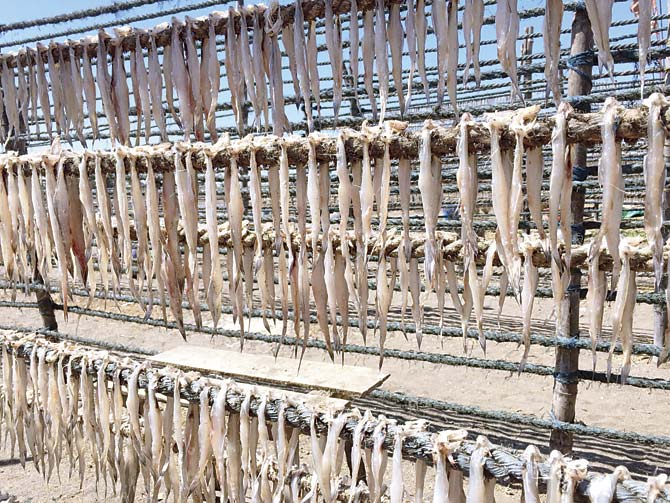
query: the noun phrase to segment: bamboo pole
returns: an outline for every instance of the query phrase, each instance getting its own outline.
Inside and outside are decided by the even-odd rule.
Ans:
[[[575,422],[575,408],[578,386],[579,349],[556,348],[554,388],[552,406],[552,417],[565,422]],[[582,275],[580,268],[573,268],[563,311],[568,310],[567,319],[557,320],[559,334],[574,338],[579,338],[579,296]],[[593,34],[586,10],[582,7],[576,11],[572,25],[572,37],[571,56],[590,50],[593,44]],[[592,86],[591,81],[592,65],[579,66],[579,71],[571,71],[568,78],[568,96],[589,95]],[[585,192],[582,187],[574,187],[572,194],[572,212],[573,218],[572,239],[580,244],[584,239],[583,221]],[[571,158],[573,169],[573,180],[586,175],[587,145],[578,143],[572,145]],[[553,430],[550,437],[550,447],[560,451],[564,454],[570,454],[573,446],[573,434],[563,431]]]

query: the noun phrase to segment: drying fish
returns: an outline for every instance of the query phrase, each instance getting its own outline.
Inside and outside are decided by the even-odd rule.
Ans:
[[[607,290],[607,284],[605,272],[600,269],[600,258],[601,248],[598,243],[593,242],[590,252],[588,278],[588,287],[586,301],[590,311],[589,332],[592,344],[593,369],[595,370],[597,357],[596,346],[600,340],[602,329],[604,305],[606,300]]]
[[[655,0],[636,0],[631,3],[631,10],[638,18],[638,30],[637,34],[638,40],[638,49],[639,57],[638,64],[640,76],[641,94],[641,98],[644,98],[645,75],[648,53],[651,43],[652,15],[652,11],[655,11]]]
[[[552,134],[552,167],[550,181],[549,212],[549,233],[550,249],[552,260],[552,285],[557,323],[557,328],[563,326],[562,320],[565,315],[563,307],[563,302],[569,279],[571,239],[571,226],[572,220],[571,207],[572,181],[572,168],[570,156],[570,149],[567,144],[567,124],[568,116],[572,111],[572,107],[564,102],[559,105],[556,116],[556,124]],[[558,231],[559,219],[560,212],[560,224],[563,234],[565,249],[563,259],[559,253]]]
[[[52,235],[55,240],[61,286],[61,293],[65,317],[67,318],[67,300],[69,296],[68,276],[69,250],[71,246],[70,240],[68,210],[68,201],[64,178],[62,159],[58,156],[51,155],[43,157],[43,163],[46,181],[46,193],[54,195],[47,198],[47,206]],[[57,183],[54,171],[54,164],[59,164],[58,170],[59,174]],[[3,251],[3,256],[7,261],[7,256]]]
[[[113,99],[112,82],[107,65],[108,53],[107,54],[106,40],[110,37],[102,30],[100,30],[97,37],[96,82],[100,93],[103,111],[109,125],[111,140],[114,145],[116,141],[120,141],[119,130],[117,123],[117,117]]]
[[[526,150],[526,190],[527,202],[530,216],[538,231],[541,240],[544,241],[546,237],[542,220],[542,209],[541,192],[544,167],[544,161],[541,147],[537,147]]]
[[[171,82],[173,82],[179,101],[179,111],[181,122],[184,132],[184,140],[189,141],[193,131],[194,119],[194,111],[192,103],[191,89],[192,89],[189,75],[184,54],[184,47],[180,37],[180,32],[184,27],[184,23],[173,17],[172,20],[172,32],[170,49],[171,51],[170,59],[171,67]],[[166,88],[168,87],[167,76],[166,78]]]
[[[391,53],[392,67],[392,72],[394,84],[399,101],[400,115],[403,116],[406,110],[405,95],[403,94],[402,73],[402,59],[404,35],[400,17],[400,4],[391,2],[390,6],[387,36]],[[410,54],[412,53],[410,47]]]
[[[177,227],[179,219],[178,212],[178,204],[175,197],[176,191],[175,175],[173,171],[163,173],[163,189],[162,193],[163,219],[166,230],[166,239],[163,260],[163,268],[161,272],[168,296],[170,309],[177,323],[181,336],[186,339],[183,323],[182,300],[182,294],[184,275],[177,235]]]
[[[633,328],[633,314],[637,290],[635,272],[631,270],[631,257],[633,250],[627,239],[622,239],[620,246],[622,269],[616,289],[617,295],[612,311],[612,338],[607,365],[607,371],[608,379],[611,373],[612,357],[616,342],[620,337],[623,353],[623,363],[620,371],[622,385],[626,382],[630,369],[631,364]]]
[[[308,23],[308,35],[306,45],[306,55],[307,69],[309,77],[309,85],[312,98],[315,102],[317,109],[317,116],[321,118],[320,89],[320,77],[318,73],[318,50],[316,38],[316,21],[311,19]]]
[[[19,114],[17,91],[13,72],[7,65],[6,59],[2,59],[2,63],[1,82],[3,90],[4,102],[4,109],[7,115],[9,126],[13,131],[15,136],[20,131]]]
[[[296,0],[294,14],[294,30],[293,37],[296,68],[300,90],[300,94],[304,105],[308,126],[308,131],[312,132],[314,129],[311,100],[311,96],[307,57],[307,50],[305,46],[304,31],[304,17],[302,7],[302,1]]]
[[[188,80],[190,84],[190,98],[193,109],[193,124],[196,140],[202,141],[204,137],[203,124],[203,104],[201,88],[200,66],[195,45],[192,27],[193,23],[193,19],[186,15],[185,20],[184,35],[185,43],[186,67],[188,74]],[[180,96],[180,107],[181,105],[181,94]]]
[[[46,71],[43,59],[41,58],[42,51],[40,50],[41,44],[38,43],[37,51],[35,52],[33,56],[36,61],[36,83],[40,106],[49,138],[51,138],[52,134],[51,106],[49,96],[49,85],[46,76]]]
[[[335,17],[333,10],[333,0],[325,0],[325,11],[324,18],[325,24],[326,42],[329,58],[331,64],[333,80],[333,101],[334,119],[336,124],[338,119],[342,97],[342,82],[343,78],[342,69],[342,58],[341,35],[339,31],[339,16]]]
[[[378,112],[376,98],[373,85],[373,76],[374,72],[373,68],[375,55],[375,38],[374,17],[375,13],[374,9],[367,9],[363,15],[363,30],[362,53],[364,76],[364,85],[370,104],[373,120],[377,120]]]
[[[116,113],[119,140],[123,145],[127,145],[129,141],[130,129],[130,118],[129,91],[127,81],[123,52],[121,45],[123,38],[131,34],[132,29],[128,27],[114,29],[116,36],[111,43],[113,50],[112,75],[111,84],[113,101]]]
[[[432,9],[433,30],[437,41],[437,70],[438,74],[437,91],[437,107],[441,107],[444,99],[446,66],[447,66],[449,55],[448,30],[448,21],[447,0],[438,0],[433,2]]]
[[[425,7],[425,0],[417,0],[416,5],[416,22],[417,58],[417,62],[418,70],[426,100],[428,102],[430,98],[430,89],[426,71],[425,59],[426,49],[427,27]]]
[[[617,484],[624,480],[629,480],[631,477],[627,468],[623,466],[617,466],[611,475],[604,475],[590,479],[589,483],[588,494],[589,498],[592,503],[611,503],[614,498]]]
[[[469,79],[469,73],[470,65],[473,66],[474,75],[476,86],[480,86],[481,71],[480,70],[479,58],[481,35],[481,30],[484,19],[484,4],[483,0],[465,0],[463,20],[463,26],[464,40],[466,51],[466,57],[465,66],[463,72],[463,84],[466,85]]]
[[[82,59],[83,81],[83,89],[86,102],[87,110],[94,140],[99,136],[96,105],[96,88],[89,51],[90,45],[96,41],[95,37],[84,37],[82,45]]]
[[[464,269],[464,274],[468,273],[471,267],[476,267],[474,261],[477,250],[477,236],[474,230],[473,221],[476,209],[476,201],[478,182],[476,157],[469,153],[469,128],[472,122],[472,116],[468,113],[463,113],[459,125],[460,133],[457,144],[457,148],[459,159],[459,165],[456,176],[460,199],[459,211],[461,218],[461,239],[463,243]]]
[[[145,202],[145,198],[141,188],[136,160],[136,154],[131,151],[129,156],[131,189],[131,198],[135,225],[135,229],[137,245],[135,249],[140,288],[139,289],[140,293],[143,291],[145,279],[151,274],[152,269],[148,238],[147,210]],[[140,300],[140,305],[142,309],[146,311],[143,300]]]
[[[476,438],[475,448],[471,455],[470,464],[469,481],[467,499],[467,503],[483,502],[490,503],[491,499],[487,498],[487,481],[484,475],[484,466],[486,458],[490,456],[490,452],[493,447],[489,440],[481,435]]]
[[[147,166],[146,185],[146,208],[148,219],[148,226],[149,242],[151,250],[150,262],[151,264],[151,270],[147,271],[148,279],[147,286],[147,290],[149,294],[149,303],[145,314],[145,318],[149,319],[153,307],[154,297],[152,285],[154,277],[156,278],[164,322],[166,319],[166,310],[165,285],[161,274],[162,264],[162,256],[163,244],[159,216],[159,204],[158,193],[153,165],[150,154],[144,157]]]
[[[613,80],[614,62],[610,50],[610,46],[609,33],[612,21],[613,0],[586,0],[585,3],[587,12],[593,32],[593,40],[598,50],[598,64],[601,75],[604,69]]]
[[[517,0],[505,0],[498,3],[496,8],[495,21],[497,45],[497,54],[502,68],[509,77],[511,81],[512,91],[512,98],[517,97],[523,102],[523,96],[519,88],[517,72],[517,64],[516,43],[519,33],[519,15],[517,7]]]
[[[599,163],[599,180],[603,191],[602,220],[600,228],[594,242],[599,244],[603,237],[606,239],[608,249],[613,259],[612,283],[617,284],[620,268],[619,246],[620,236],[620,228],[623,208],[624,182],[621,164],[621,144],[616,139],[616,130],[618,122],[619,106],[618,101],[614,98],[610,97],[605,100],[603,108],[603,120],[601,131],[603,141],[602,152]],[[600,248],[596,246],[596,251]]]
[[[566,462],[563,480],[563,486],[561,490],[561,503],[572,503],[574,500],[574,494],[577,484],[586,477],[588,465],[586,460],[580,459]]]
[[[541,456],[539,450],[533,445],[528,445],[524,451],[523,456],[522,472],[523,492],[523,499],[524,503],[540,503],[540,499],[538,486],[540,474],[538,464],[541,460]]]
[[[148,83],[151,106],[151,115],[159,130],[163,142],[167,141],[166,120],[163,108],[163,79],[156,44],[156,37],[153,30],[149,30],[148,33],[150,44],[148,54]],[[163,54],[169,52],[168,48],[166,47]],[[170,100],[167,105],[172,105]]]
[[[666,98],[659,93],[654,93],[644,102],[649,109],[647,136],[647,144],[648,152],[644,159],[643,165],[645,186],[645,199],[644,222],[647,239],[652,252],[656,288],[659,288],[663,271],[663,246],[662,223],[663,219],[662,210],[663,190],[665,183],[665,166],[663,152],[666,136],[666,132],[661,119],[661,111],[667,104]]]
[[[150,79],[144,60],[140,37],[143,31],[137,29],[134,54],[134,66],[137,79],[137,85],[140,96],[135,96],[136,104],[137,109],[137,101],[139,100],[145,125],[145,141],[149,143],[151,132],[151,123],[152,111],[150,95]],[[154,119],[158,125],[159,119],[155,118]]]
[[[538,269],[533,263],[533,253],[538,244],[531,239],[522,241],[520,248],[524,258],[524,265],[523,284],[521,292],[521,307],[523,326],[522,338],[524,345],[524,352],[519,365],[519,372],[523,371],[527,360],[530,348],[530,342],[532,314],[533,307],[539,279]],[[500,295],[505,295],[502,291]]]
[[[188,266],[185,270],[186,276],[186,293],[194,315],[196,326],[202,325],[199,303],[197,296],[199,289],[199,279],[197,255],[197,212],[193,210],[197,207],[197,195],[193,190],[197,190],[196,177],[192,162],[192,153],[188,146],[183,144],[176,144],[174,156],[175,164],[175,179],[177,191],[177,198],[185,235],[188,247]],[[185,168],[180,159],[185,149]]]
[[[655,502],[658,496],[664,492],[666,484],[668,478],[667,474],[660,474],[653,477],[648,477],[647,482],[648,491],[647,496],[647,503]]]
[[[427,289],[433,288],[434,284],[436,254],[442,251],[436,249],[436,228],[440,210],[442,198],[441,165],[438,158],[434,158],[431,153],[431,133],[435,126],[432,121],[426,119],[421,135],[419,179],[418,183],[422,198],[426,231],[425,256],[425,269]]]
[[[221,313],[221,296],[223,285],[223,278],[221,272],[218,242],[217,198],[215,177],[212,159],[215,153],[211,150],[206,150],[205,155],[206,172],[205,175],[205,189],[206,223],[210,247],[211,273],[207,295],[207,301],[212,317],[215,329],[217,327]]]
[[[498,113],[489,116],[487,124],[491,138],[491,165],[492,173],[491,177],[492,207],[496,218],[497,230],[496,235],[501,244],[501,252],[500,260],[507,274],[514,276],[513,272],[517,258],[511,228],[511,219],[510,194],[512,187],[511,173],[507,170],[505,154],[500,145],[501,129],[509,123],[510,114]],[[517,282],[515,293],[519,292]]]
[[[539,111],[539,105],[522,109],[515,113],[510,124],[510,128],[514,133],[516,142],[514,152],[513,168],[509,195],[510,199],[509,206],[509,237],[512,248],[511,270],[509,275],[514,291],[517,296],[520,289],[520,276],[521,262],[519,254],[518,237],[518,229],[523,207],[522,178],[522,170],[524,150],[524,140],[535,124],[535,119]]]
[[[350,4],[349,29],[349,64],[351,75],[351,80],[354,94],[354,98],[356,107],[359,107],[358,85],[359,81],[359,52],[360,48],[358,18],[359,13],[358,10],[357,0],[351,0]]]
[[[407,5],[407,12],[405,20],[405,34],[410,64],[407,80],[407,91],[405,97],[405,110],[409,109],[411,102],[412,95],[414,74],[416,70],[417,60],[417,56],[416,21],[417,13],[414,6],[414,0],[408,0]]]
[[[243,254],[242,241],[242,221],[244,212],[244,208],[240,186],[238,167],[237,163],[238,153],[233,149],[231,152],[231,161],[228,169],[230,173],[227,177],[230,181],[229,185],[230,187],[229,201],[227,201],[227,206],[229,214],[231,237],[233,244],[234,264],[233,293],[233,320],[239,319],[240,332],[241,338],[241,348],[243,348],[244,338],[244,333],[243,310],[244,308],[242,284],[242,258]]]
[[[545,14],[543,24],[543,34],[544,52],[546,60],[544,73],[547,87],[546,92],[546,97],[551,91],[554,102],[557,106],[561,100],[561,78],[559,64],[560,66],[560,39],[564,7],[562,0],[546,0],[545,9]]]
[[[247,14],[253,15],[255,6],[250,6],[242,10],[239,20],[240,24],[239,43],[238,48],[242,66],[242,73],[246,86],[246,90],[253,109],[254,115],[253,125],[260,130],[261,111],[262,105],[259,99],[259,95],[256,90],[255,84],[261,84],[255,82],[254,67],[253,63],[256,59],[256,55],[252,56],[247,23],[246,18]]]
[[[448,14],[447,19],[446,41],[448,52],[448,57],[446,63],[446,83],[447,91],[451,105],[456,115],[458,114],[457,99],[457,76],[459,49],[458,32],[458,0],[449,0],[447,10]]]

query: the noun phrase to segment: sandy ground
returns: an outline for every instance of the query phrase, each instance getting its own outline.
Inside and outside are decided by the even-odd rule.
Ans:
[[[493,410],[502,410],[549,418],[552,396],[553,378],[455,366],[443,366],[386,358],[383,370],[392,373],[383,389]],[[621,386],[581,382],[577,403],[577,420],[591,425],[652,434],[664,434],[668,408],[668,393]],[[67,467],[61,470],[61,483],[54,477],[48,485],[30,465],[24,470],[8,451],[0,449],[0,492],[7,491],[22,501],[44,502],[53,501],[116,501],[114,497],[95,494],[95,480],[90,469],[83,489],[67,478]],[[487,434],[494,442],[521,449],[531,441],[547,454],[549,433],[544,430],[431,409],[404,408],[371,400],[362,400],[355,405],[372,408],[403,420],[421,416],[442,427],[465,427],[473,438],[480,433]],[[58,313],[59,327],[63,332],[163,351],[184,343],[176,331],[91,317],[72,316],[66,323]],[[642,446],[590,437],[575,438],[575,451],[606,470],[620,463],[627,464],[638,477],[670,469],[670,456]],[[0,308],[0,323],[39,328],[41,322],[35,309]],[[462,356],[463,352],[461,340],[425,335],[421,350]],[[240,348],[238,339],[193,333],[189,335],[189,344],[234,350]],[[638,305],[636,309],[635,334],[638,340],[650,341],[653,318],[651,305]],[[538,300],[534,313],[536,332],[552,334],[554,323],[551,318],[551,301]],[[515,345],[489,342],[486,358],[518,361],[522,352]],[[635,358],[631,375],[668,378],[668,367],[657,368],[649,359]],[[521,331],[519,307],[509,298],[502,312],[501,327],[508,330]],[[529,361],[537,364],[554,365],[554,349],[533,346]],[[401,332],[393,332],[388,335],[387,347],[410,350],[417,348],[412,334],[407,342]],[[487,300],[486,329],[496,329],[497,299],[491,298]],[[378,358],[347,354],[346,363],[377,368]],[[519,490],[498,486],[497,502],[519,501]],[[245,351],[269,354],[272,348],[269,344],[247,341]],[[413,496],[414,476],[412,466],[406,465],[407,499]],[[305,358],[326,361],[327,355],[319,350],[308,350]],[[591,352],[581,351],[580,368],[591,368]],[[140,315],[139,306],[121,303],[123,313]],[[459,326],[454,310],[449,308],[446,325]],[[583,305],[582,333],[587,334],[588,310]],[[253,320],[251,330],[264,333],[262,321]],[[606,354],[600,353],[597,370],[605,371]],[[359,333],[352,330],[349,341],[363,343]],[[471,356],[484,357],[480,348],[470,347]],[[223,327],[233,328],[231,318],[224,316]],[[435,324],[434,314],[427,310],[428,323]],[[291,348],[283,348],[280,354],[291,356]],[[429,477],[426,496],[431,496],[432,485]],[[97,301],[94,307],[103,309],[103,301]],[[615,355],[614,369],[621,364]],[[279,323],[273,331],[279,334],[281,327]],[[109,302],[106,310],[116,311]],[[209,315],[204,313],[205,322],[210,323]],[[397,309],[391,318],[397,318]]]

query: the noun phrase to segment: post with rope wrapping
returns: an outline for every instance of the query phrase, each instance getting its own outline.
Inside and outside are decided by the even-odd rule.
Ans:
[[[571,29],[571,53],[568,64],[570,71],[568,78],[568,96],[585,96],[591,93],[592,57],[593,35],[590,22],[585,7],[576,9]],[[559,347],[556,351],[553,397],[551,414],[557,421],[575,422],[575,408],[579,379],[579,349],[568,349]],[[572,268],[564,309],[568,310],[567,318],[556,322],[566,324],[558,329],[558,333],[573,338],[579,338],[579,306],[582,273],[579,268]],[[584,240],[584,227],[583,222],[585,191],[583,187],[573,187],[571,209],[573,218],[572,229],[572,244],[582,244]],[[571,161],[573,169],[573,181],[584,181],[589,173],[586,165],[587,149],[585,144],[572,144]],[[550,447],[566,454],[570,454],[573,446],[573,434],[566,431],[552,430],[550,438]],[[579,104],[580,112],[590,112],[590,104]]]

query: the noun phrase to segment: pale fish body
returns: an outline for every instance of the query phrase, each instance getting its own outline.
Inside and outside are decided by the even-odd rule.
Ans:
[[[215,328],[217,327],[221,313],[221,295],[223,287],[223,280],[221,269],[219,253],[218,238],[217,201],[216,184],[212,158],[212,152],[206,152],[205,161],[206,165],[205,184],[206,224],[209,238],[210,246],[211,274],[207,294],[207,300],[210,310]]]
[[[154,30],[149,30],[149,39],[150,45],[148,55],[148,83],[151,100],[151,114],[160,132],[161,141],[166,142],[167,140],[166,119],[163,107],[163,78],[161,68],[158,57],[158,53],[156,43],[156,36]],[[170,52],[166,48],[164,53]]]
[[[430,89],[429,82],[427,77],[425,61],[425,56],[427,32],[426,9],[425,0],[416,0],[416,17],[415,21],[417,48],[417,66],[426,100],[427,102],[430,98]]]
[[[519,32],[519,14],[517,8],[517,0],[505,0],[497,4],[495,17],[495,21],[497,45],[497,53],[502,68],[510,78],[512,87],[512,98],[517,97],[523,102],[523,96],[520,91],[518,81],[517,68],[516,42]]]
[[[145,201],[145,197],[142,191],[137,166],[137,161],[135,153],[131,153],[129,157],[130,165],[131,191],[131,199],[134,219],[137,244],[136,251],[136,257],[138,269],[138,275],[140,283],[140,293],[144,288],[144,281],[152,272],[151,256],[149,252],[148,229],[148,215]],[[143,300],[139,305],[146,311]],[[153,292],[148,292],[151,296]]]
[[[591,503],[610,503],[613,501],[616,491],[617,484],[621,481],[630,479],[630,474],[627,468],[623,466],[617,466],[614,470],[612,474],[595,477],[590,480],[588,491],[588,495]]]
[[[662,110],[667,104],[667,99],[659,93],[654,93],[644,102],[649,109],[647,132],[647,153],[644,158],[643,167],[645,187],[645,198],[644,225],[648,243],[651,248],[655,275],[656,287],[660,287],[663,270],[663,246],[664,242],[662,232],[663,215],[662,210],[663,193],[665,182],[665,164],[663,151],[666,138],[666,132],[661,119]]]
[[[509,114],[496,114],[490,116],[487,124],[491,137],[491,188],[493,196],[492,207],[496,218],[497,228],[497,235],[501,243],[502,253],[500,258],[505,270],[508,274],[512,271],[515,254],[514,249],[514,244],[511,237],[510,218],[511,209],[510,202],[511,178],[506,168],[505,154],[502,150],[500,144],[501,129],[508,124]]]
[[[572,109],[567,103],[561,103],[556,114],[556,122],[552,136],[552,167],[550,181],[549,208],[549,232],[550,250],[552,258],[552,283],[557,323],[557,327],[562,326],[560,322],[563,318],[563,299],[569,279],[570,247],[571,224],[572,218],[570,207],[570,201],[572,189],[572,167],[570,161],[570,151],[567,144],[567,118]],[[566,251],[562,259],[559,253],[558,231],[559,219],[560,212],[560,224],[563,231]]]
[[[342,65],[341,35],[336,24],[333,9],[333,0],[325,0],[325,27],[327,47],[329,58],[331,63],[333,79],[333,98],[334,116],[335,122],[337,122],[342,98],[342,86],[343,82]],[[339,16],[336,17],[339,25]]]
[[[321,194],[319,182],[319,170],[316,157],[316,146],[318,142],[318,137],[310,136],[308,155],[307,190],[307,198],[309,203],[310,219],[310,231],[311,242],[313,247],[318,243],[321,220]]]
[[[592,349],[593,369],[595,370],[597,358],[596,345],[600,341],[602,330],[604,308],[607,292],[607,284],[605,272],[600,270],[600,245],[598,248],[591,251],[591,256],[589,261],[588,286],[586,301],[590,311],[589,332],[592,344]]]
[[[461,239],[463,243],[464,267],[466,272],[472,267],[476,267],[474,261],[477,250],[477,236],[474,230],[473,221],[476,210],[476,203],[478,180],[476,160],[469,154],[469,128],[473,117],[467,112],[461,116],[459,127],[460,132],[457,143],[457,148],[459,160],[459,165],[456,175],[457,184],[460,197],[459,211],[461,218]]]
[[[544,51],[546,58],[545,68],[544,72],[547,85],[546,96],[551,92],[556,106],[560,103],[562,95],[561,91],[560,56],[560,38],[563,14],[564,9],[562,0],[546,0],[545,9],[545,13],[542,31],[543,35]]]
[[[170,56],[171,68],[171,78],[178,95],[179,101],[179,112],[181,121],[184,131],[184,140],[189,140],[193,131],[194,119],[194,110],[192,106],[191,85],[186,63],[184,52],[184,46],[180,38],[180,32],[184,27],[184,23],[173,17],[172,22],[173,27],[170,48],[171,52]]]
[[[559,451],[555,450],[550,453],[548,461],[549,467],[549,471],[547,483],[547,496],[546,503],[561,503],[561,482],[565,465],[565,461],[562,454]]]
[[[321,118],[320,89],[320,79],[318,71],[318,53],[316,27],[316,20],[308,20],[308,34],[306,44],[306,55],[307,69],[309,77],[309,81],[311,96],[316,104],[317,112],[317,116]]]
[[[366,411],[362,418],[360,418],[354,430],[352,438],[351,464],[351,482],[348,501],[352,503],[354,500],[357,485],[361,459],[363,454],[362,449],[362,443],[364,428],[371,419],[372,415],[370,411]]]
[[[139,29],[136,33],[136,41],[134,55],[134,63],[142,112],[144,118],[145,132],[145,141],[149,144],[151,133],[151,123],[152,111],[150,93],[149,75],[145,63],[140,40],[140,33]],[[157,123],[159,121],[155,119]]]
[[[436,38],[437,50],[437,69],[438,73],[437,92],[437,106],[441,107],[444,99],[446,66],[447,68],[449,54],[448,35],[448,21],[447,0],[438,0],[433,3],[432,12],[433,30]]]
[[[226,461],[227,428],[226,415],[226,397],[228,389],[228,382],[224,381],[218,391],[210,412],[211,416],[211,438],[212,450],[215,460],[216,476],[220,487],[224,492],[227,486]]]
[[[49,138],[52,136],[52,129],[51,108],[49,96],[49,85],[46,76],[46,71],[43,58],[41,57],[42,53],[40,49],[41,44],[38,43],[37,51],[34,52],[34,57],[36,61],[36,85],[40,106],[47,130],[47,134]]]
[[[537,147],[526,150],[526,194],[528,207],[531,218],[537,229],[541,240],[545,241],[546,237],[542,220],[542,207],[541,194],[544,165],[544,161],[541,147]]]
[[[408,302],[408,295],[410,279],[410,274],[409,267],[411,252],[409,211],[411,194],[410,186],[411,182],[411,165],[409,159],[400,159],[398,163],[398,186],[399,188],[403,230],[401,246],[398,249],[400,285],[401,291],[401,322],[404,330],[405,320],[405,314]]]
[[[524,451],[523,456],[522,472],[523,494],[523,499],[525,503],[540,503],[540,499],[538,485],[540,475],[539,472],[538,464],[541,459],[540,451],[533,445],[528,445]]]
[[[130,29],[123,29],[115,28],[116,37],[112,40],[111,44],[114,49],[112,68],[112,78],[111,83],[113,95],[112,96],[115,109],[119,136],[119,140],[123,145],[127,145],[129,141],[130,128],[129,109],[129,91],[127,81],[126,72],[122,48],[120,44],[123,36],[129,34]]]
[[[668,478],[667,474],[660,474],[653,477],[648,477],[647,482],[648,491],[647,496],[647,503],[654,503],[659,495],[660,495],[664,492],[666,484]]]
[[[357,0],[351,0],[350,6],[349,42],[349,63],[352,83],[354,90],[354,98],[358,107],[359,60],[360,41],[358,21],[358,4]]]
[[[469,485],[468,483],[467,503],[475,503],[484,502],[488,503],[486,496],[486,480],[484,474],[484,467],[486,459],[490,454],[492,446],[486,437],[480,435],[477,439],[475,444],[475,448],[471,456],[470,462]]]
[[[432,121],[426,120],[421,135],[419,179],[418,184],[422,199],[426,232],[425,255],[425,269],[427,289],[434,287],[435,264],[437,251],[436,246],[436,228],[439,215],[442,195],[441,166],[439,162],[435,163],[431,152],[431,133],[435,126]]]
[[[161,231],[159,213],[159,200],[154,169],[150,156],[144,157],[147,164],[146,187],[146,208],[148,219],[148,226],[149,242],[151,250],[151,259],[152,268],[148,273],[148,282],[147,289],[149,293],[149,302],[145,316],[150,317],[154,299],[152,284],[155,277],[158,288],[158,292],[161,304],[163,319],[166,320],[166,310],[165,285],[161,274],[163,242]]]
[[[635,272],[631,270],[631,257],[634,251],[626,238],[621,241],[620,249],[622,264],[622,269],[617,286],[617,296],[612,311],[611,319],[612,323],[612,338],[610,350],[608,355],[607,370],[608,379],[611,373],[612,357],[616,342],[620,337],[623,353],[623,363],[621,369],[621,382],[625,383],[630,372],[633,340],[633,317],[637,290]]]
[[[593,31],[593,39],[598,51],[598,65],[602,75],[603,69],[613,80],[614,63],[610,48],[609,33],[612,21],[613,0],[586,0],[585,3],[587,12]]]
[[[363,240],[363,251],[362,255],[367,258],[368,249],[368,243],[372,232],[371,223],[373,212],[374,198],[374,194],[372,170],[369,152],[369,138],[365,133],[362,137],[363,147],[363,155],[361,176],[360,183],[360,196],[359,196],[361,216]]]
[[[624,189],[624,182],[621,164],[621,144],[616,138],[616,131],[620,107],[616,99],[612,97],[606,99],[603,108],[603,120],[601,131],[603,141],[602,152],[600,157],[598,174],[603,193],[602,216],[602,222],[596,239],[600,240],[604,237],[613,261],[612,284],[617,284],[620,268],[619,246],[620,236],[620,228],[622,217]]]
[[[450,103],[456,115],[458,114],[457,95],[457,76],[459,52],[458,29],[458,0],[449,0],[447,8],[448,15],[447,18],[447,29],[446,33],[448,56],[446,64],[446,85]]]
[[[532,316],[532,312],[539,279],[539,275],[537,267],[533,263],[533,252],[538,243],[531,240],[524,240],[521,244],[521,249],[524,259],[524,265],[523,284],[521,292],[521,307],[523,327],[522,337],[524,345],[524,352],[519,367],[519,371],[522,372],[529,354]]]
[[[386,435],[386,427],[389,422],[384,415],[378,415],[378,422],[374,429],[372,434],[373,444],[371,461],[372,485],[374,490],[373,502],[378,503],[381,501],[382,491],[382,485],[386,468],[388,457],[387,453],[383,446]]]
[[[564,474],[564,480],[561,497],[561,503],[573,503],[575,490],[578,483],[586,477],[588,465],[587,461],[582,459],[572,460],[567,462]]]
[[[404,35],[401,21],[400,10],[400,4],[391,4],[390,8],[387,35],[390,48],[392,64],[392,73],[394,84],[399,101],[400,115],[404,116],[406,104],[405,96],[403,92],[402,69],[402,57],[404,41]],[[410,55],[412,54],[410,47]]]
[[[374,9],[367,9],[363,15],[363,30],[362,53],[364,76],[364,86],[369,99],[372,112],[372,119],[377,121],[378,112],[376,98],[374,91],[373,82],[374,71],[373,69],[375,54],[375,46]]]
[[[175,87],[173,84],[172,46],[169,40],[167,41],[163,53],[162,71],[165,84],[166,101],[171,115],[178,127],[182,127],[181,119],[175,110],[174,101],[174,93]],[[160,29],[161,25],[157,25],[152,32],[152,35]],[[163,26],[167,27],[169,23],[165,23]]]
[[[300,94],[305,107],[305,111],[307,119],[309,132],[314,130],[311,100],[311,95],[309,75],[307,59],[307,50],[305,45],[304,28],[304,18],[301,0],[296,0],[295,4],[293,41],[297,75],[300,89]]]
[[[408,51],[409,60],[410,60],[408,77],[407,78],[407,91],[405,97],[405,109],[409,109],[411,103],[414,75],[416,70],[417,60],[417,44],[416,21],[417,13],[414,4],[414,0],[408,0],[407,5],[407,13],[405,19],[405,34]]]
[[[638,49],[639,57],[638,64],[640,75],[641,93],[641,97],[644,97],[645,76],[645,72],[649,48],[651,44],[652,12],[655,8],[655,0],[637,0],[638,12],[636,14],[638,18]],[[631,10],[633,10],[634,1]]]

